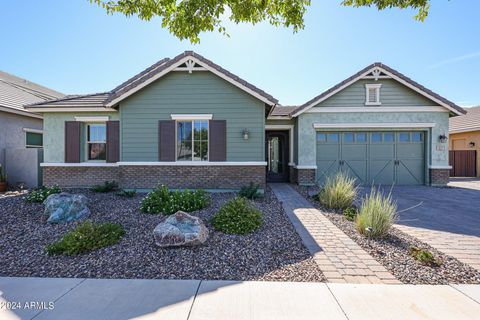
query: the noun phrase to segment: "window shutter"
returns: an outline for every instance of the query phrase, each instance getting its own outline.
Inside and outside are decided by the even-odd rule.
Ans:
[[[176,161],[175,148],[175,120],[160,120],[159,123],[159,128],[158,132],[159,136],[158,139],[159,143],[158,147],[159,155],[159,161]]]
[[[80,163],[80,151],[81,131],[80,122],[74,121],[65,121],[65,163]]]
[[[106,156],[106,162],[113,163],[120,161],[120,150],[119,125],[119,121],[107,121],[106,126],[106,147],[107,151]]]
[[[226,161],[226,152],[227,144],[226,120],[209,120],[209,161]]]

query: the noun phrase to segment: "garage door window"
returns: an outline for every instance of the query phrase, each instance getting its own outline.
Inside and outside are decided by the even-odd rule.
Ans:
[[[355,138],[357,143],[365,143],[367,140],[367,134],[365,133],[357,133]]]
[[[327,140],[327,135],[324,133],[317,133],[316,137],[318,142],[326,142]]]
[[[343,134],[343,138],[345,143],[353,143],[354,141],[354,133],[348,132]]]
[[[409,142],[410,140],[409,133],[400,133],[399,136],[399,141],[402,142]]]
[[[371,134],[371,142],[374,143],[381,143],[382,141],[382,134],[379,132],[375,132]]]
[[[339,134],[337,133],[329,133],[327,136],[327,142],[332,143],[337,143],[339,140]]]
[[[413,132],[411,138],[412,142],[422,142],[423,138],[422,140],[422,133],[420,132]]]
[[[383,134],[383,141],[386,142],[394,142],[394,133],[392,132],[387,132]]]

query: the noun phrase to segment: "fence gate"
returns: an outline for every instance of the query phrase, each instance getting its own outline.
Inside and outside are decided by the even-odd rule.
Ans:
[[[450,177],[476,177],[476,150],[450,150],[449,153],[449,163],[452,168],[450,171]]]

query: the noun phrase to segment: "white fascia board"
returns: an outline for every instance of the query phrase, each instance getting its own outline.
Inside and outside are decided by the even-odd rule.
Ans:
[[[467,132],[480,131],[480,127],[472,127],[470,128],[461,129],[455,130],[449,130],[449,134],[463,133]]]
[[[431,169],[452,169],[452,166],[448,165],[440,166],[442,165],[429,165],[428,168]]]
[[[36,114],[26,110],[22,110],[0,106],[0,111],[10,113],[24,116],[33,118],[42,119],[43,119],[43,116],[39,114]]]
[[[274,105],[274,103],[268,100],[254,91],[235,80],[231,78],[226,76],[222,73],[215,69],[205,64],[198,59],[192,56],[186,56],[154,76],[148,79],[144,82],[138,86],[126,92],[118,97],[107,104],[107,107],[111,107],[115,105],[129,96],[147,86],[170,72],[175,70],[179,66],[189,60],[193,60],[197,64],[209,71],[246,92],[260,100],[265,103],[269,105]]]
[[[386,113],[421,112],[450,112],[441,106],[418,106],[396,107],[367,107],[363,106],[361,107],[316,107],[309,110],[304,113],[308,113],[365,113]]]
[[[171,114],[171,119],[174,120],[209,120],[213,119],[213,114]]]
[[[435,127],[436,123],[314,123],[313,126],[315,129],[332,128],[346,129],[353,128],[430,128]]]
[[[109,121],[109,116],[75,116],[75,121],[82,122],[105,122]]]

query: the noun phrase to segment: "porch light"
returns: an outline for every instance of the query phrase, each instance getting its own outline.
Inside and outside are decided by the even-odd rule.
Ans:
[[[471,148],[475,147],[475,142],[471,141],[469,144],[469,145]]]
[[[439,141],[442,143],[446,143],[446,142],[448,139],[446,135],[444,134],[443,134],[439,136]]]
[[[248,140],[249,138],[249,132],[247,128],[245,128],[244,130],[243,128],[242,135],[244,140]]]

